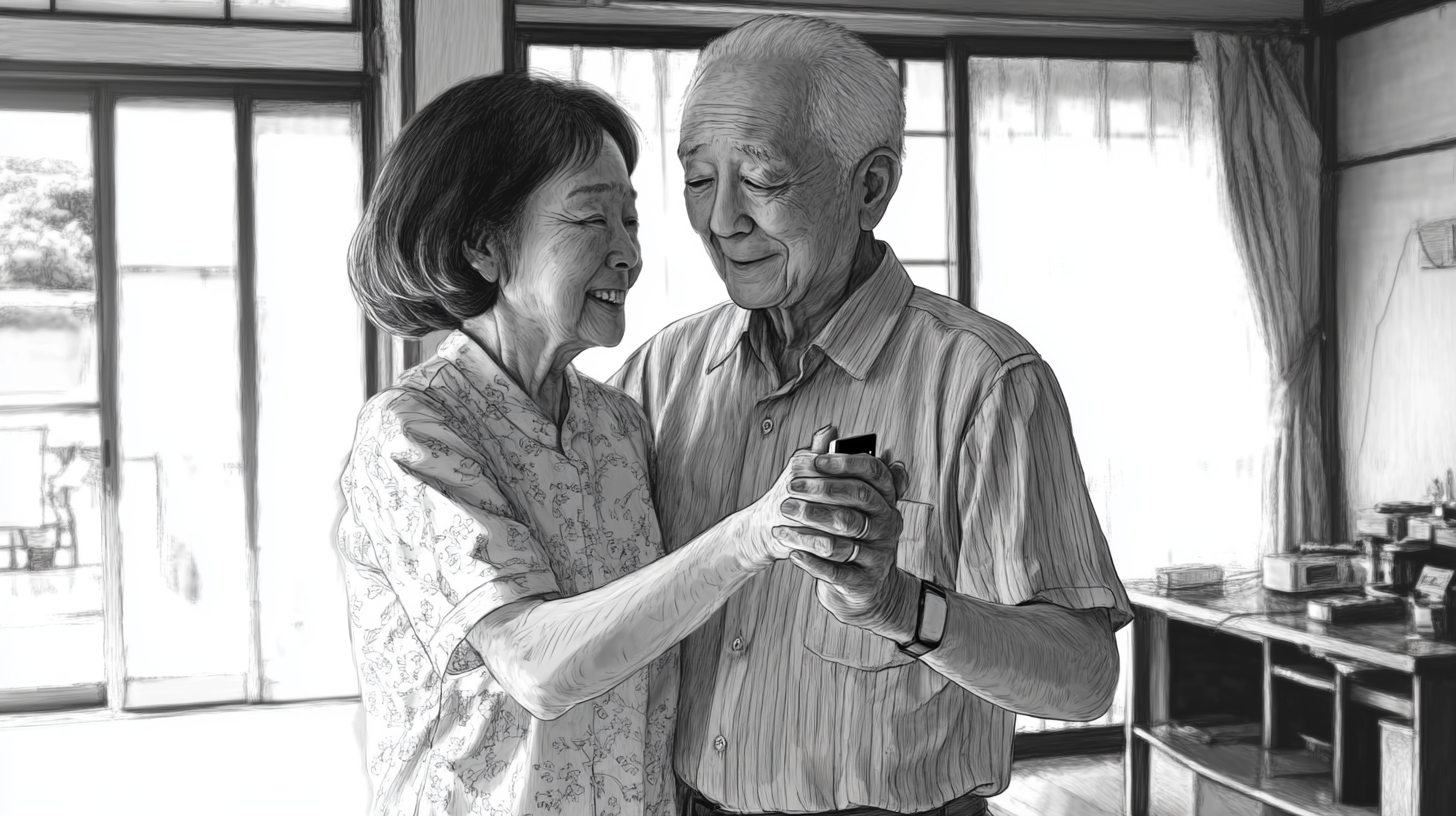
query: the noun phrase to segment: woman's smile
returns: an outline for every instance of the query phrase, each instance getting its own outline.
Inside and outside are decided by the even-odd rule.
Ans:
[[[626,290],[618,289],[596,289],[587,291],[590,298],[599,304],[612,309],[623,309],[627,293]]]

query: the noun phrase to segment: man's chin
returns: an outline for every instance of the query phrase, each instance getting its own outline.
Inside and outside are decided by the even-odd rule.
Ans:
[[[728,293],[733,302],[741,308],[750,310],[771,308],[779,305],[783,302],[786,292],[786,288],[781,278],[770,281],[745,281],[727,277],[725,282]]]

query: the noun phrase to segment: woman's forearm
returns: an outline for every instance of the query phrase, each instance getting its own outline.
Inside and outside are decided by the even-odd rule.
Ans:
[[[731,516],[680,549],[640,569],[596,589],[570,597],[514,603],[490,613],[467,636],[503,688],[537,718],[554,719],[576,704],[605,694],[700,626],[760,569],[745,559],[740,543],[749,526],[737,516]]]

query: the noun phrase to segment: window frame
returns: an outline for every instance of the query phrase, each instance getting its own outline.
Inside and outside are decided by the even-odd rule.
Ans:
[[[968,307],[975,308],[974,229],[969,95],[969,59],[976,57],[1027,57],[1061,59],[1191,62],[1196,56],[1192,38],[1142,39],[1067,37],[959,36],[929,37],[865,34],[864,39],[885,59],[942,61],[945,71],[946,121],[951,184],[947,198],[949,235],[948,259],[950,296]],[[571,46],[646,49],[699,49],[731,28],[723,26],[583,25],[533,22],[515,21],[514,66],[526,66],[529,46]]]
[[[0,710],[0,727],[55,719],[110,719],[155,716],[185,711],[272,705],[265,700],[261,609],[258,603],[258,336],[256,315],[256,199],[254,185],[254,103],[278,101],[356,104],[360,131],[361,207],[367,205],[377,163],[379,120],[367,52],[364,72],[336,71],[119,66],[57,62],[0,61],[0,91],[17,91],[43,98],[88,98],[93,188],[97,391],[94,407],[100,419],[103,624],[105,673],[103,683],[79,686],[71,696],[57,700],[54,689],[16,689],[8,694],[14,702]],[[117,100],[138,97],[229,100],[233,101],[236,186],[236,267],[244,493],[250,621],[245,701],[185,702],[164,708],[126,706],[130,689],[147,678],[128,678],[123,635],[119,500],[121,466],[118,367],[120,269],[117,263],[115,119]],[[388,337],[361,315],[364,391],[361,404],[381,388]],[[206,682],[206,676],[180,680]],[[358,701],[357,693],[341,699]],[[0,409],[12,414],[20,407]]]
[[[103,23],[148,23],[196,26],[277,29],[315,31],[367,31],[362,19],[370,3],[365,0],[350,0],[349,19],[345,22],[299,19],[273,19],[233,18],[232,13],[233,0],[223,0],[224,16],[220,18],[196,16],[155,14],[131,14],[111,12],[88,12],[57,9],[57,0],[50,0],[48,9],[0,8],[0,20],[8,17]]]

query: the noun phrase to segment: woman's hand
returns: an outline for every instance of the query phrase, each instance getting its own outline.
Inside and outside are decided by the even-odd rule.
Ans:
[[[751,569],[762,569],[801,550],[828,560],[844,562],[854,557],[860,543],[889,541],[892,547],[899,535],[900,519],[894,505],[897,497],[897,475],[873,457],[855,457],[869,460],[850,469],[832,467],[834,462],[849,455],[828,454],[830,442],[837,437],[837,430],[831,425],[817,431],[809,448],[796,451],[774,485],[761,498],[738,514],[745,527],[743,538],[745,560]]]

